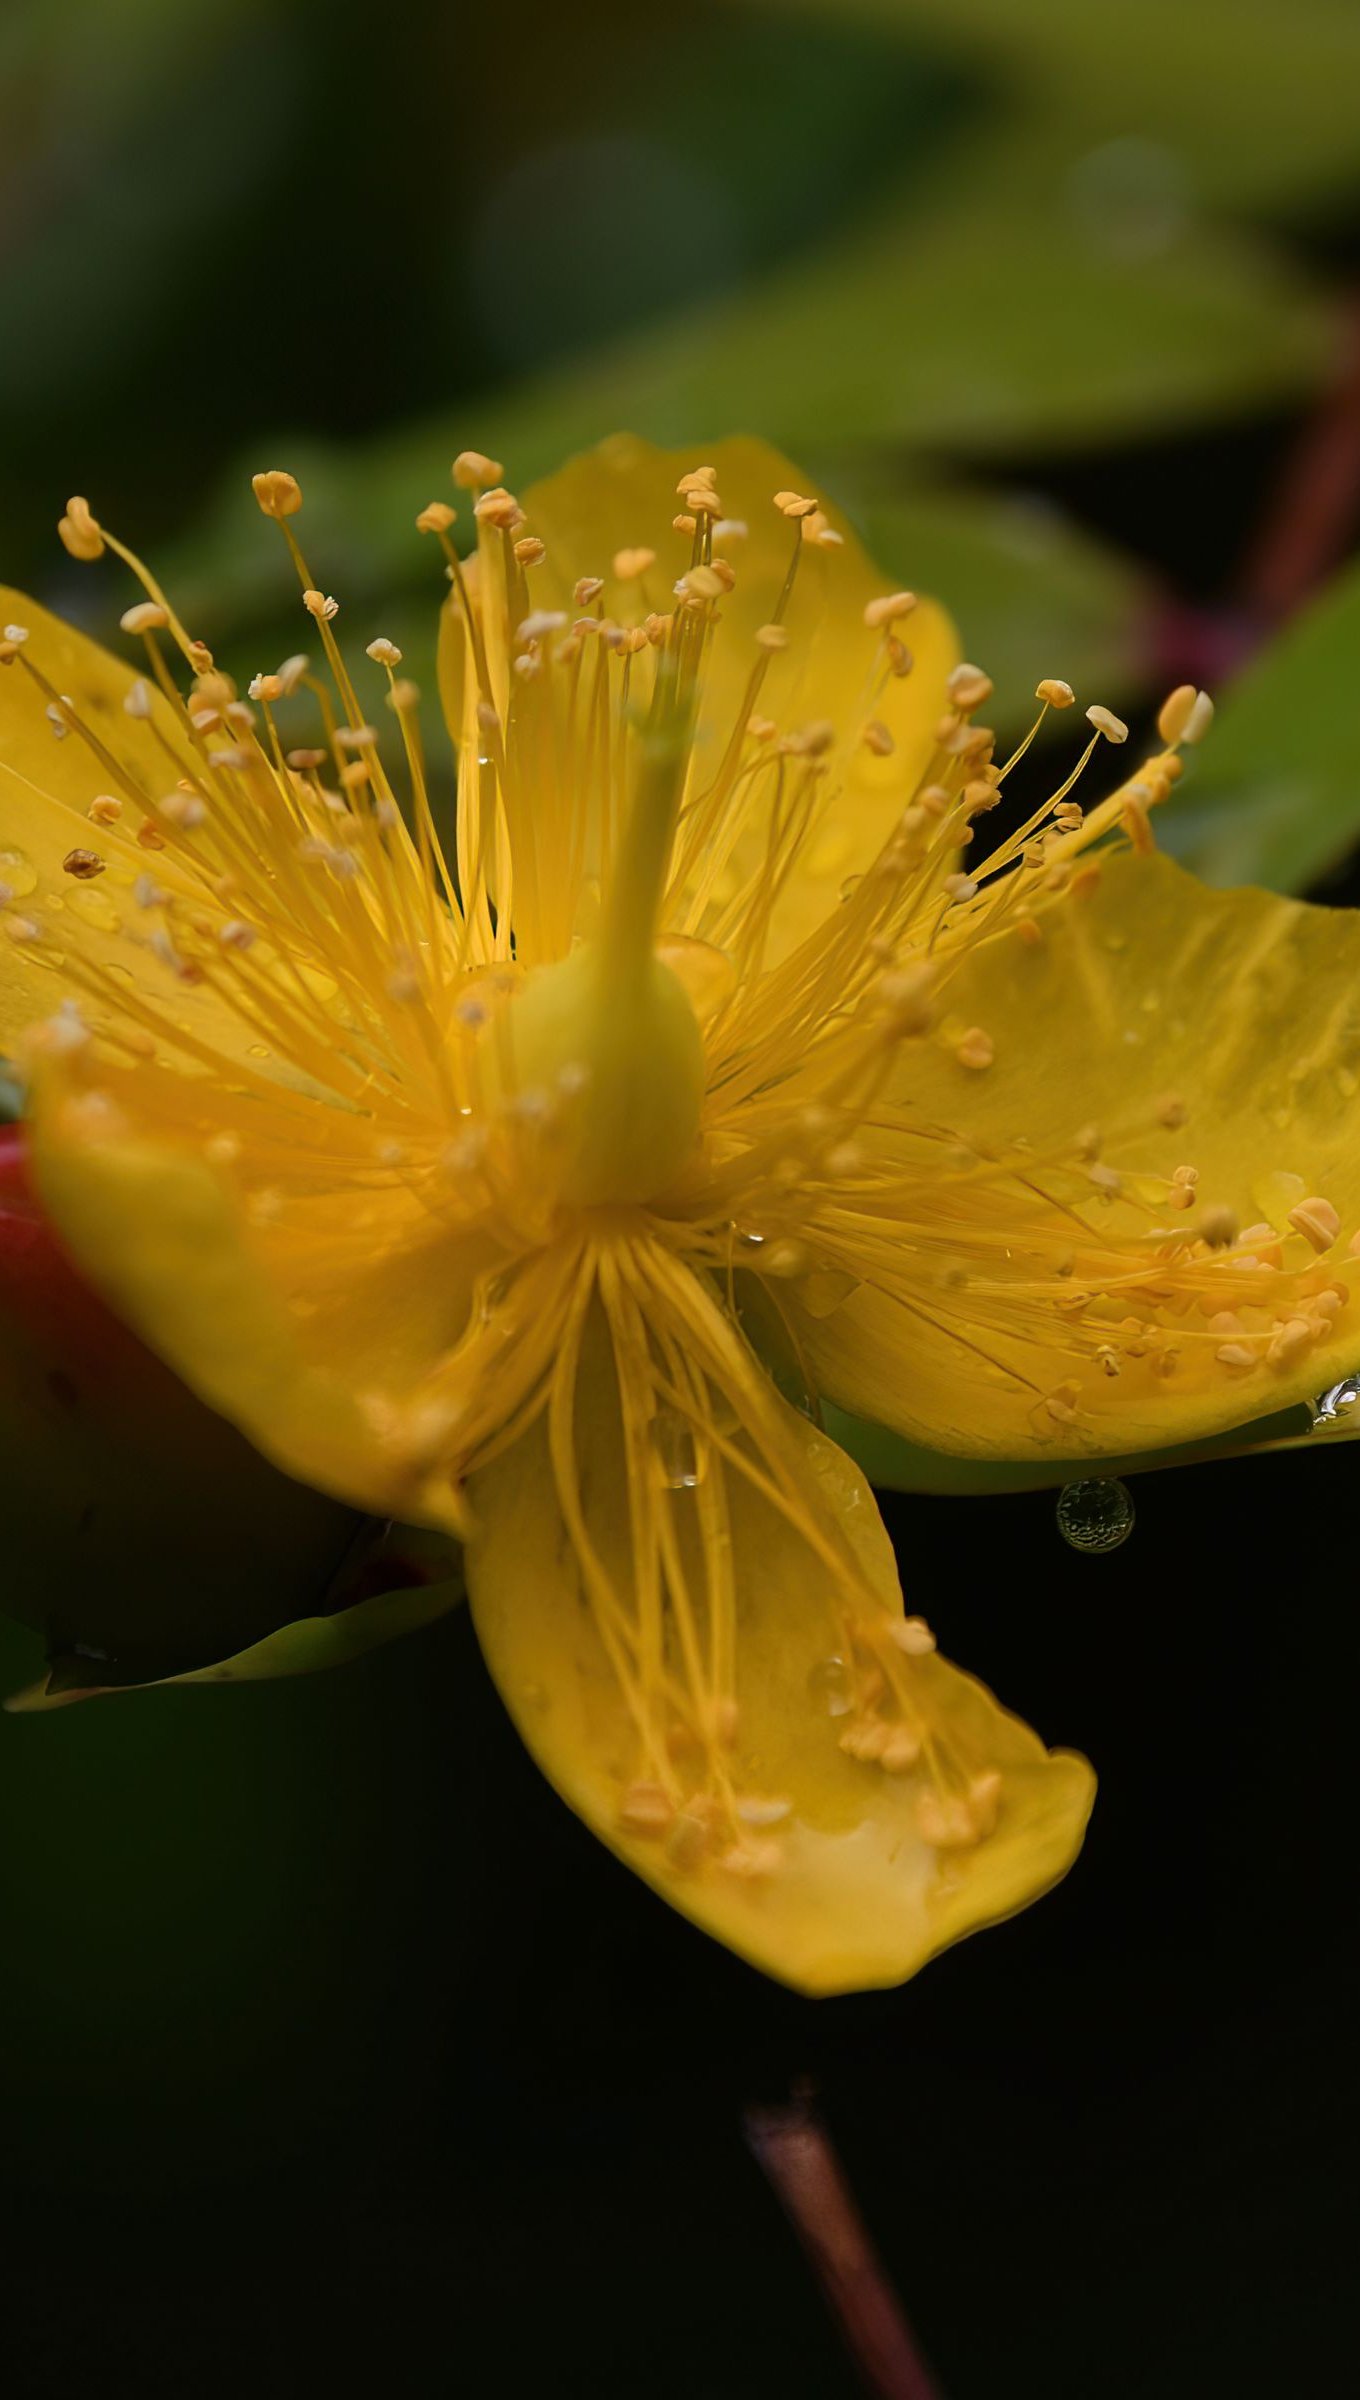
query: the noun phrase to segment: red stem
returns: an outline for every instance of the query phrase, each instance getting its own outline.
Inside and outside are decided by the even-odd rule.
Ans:
[[[866,2388],[878,2400],[942,2400],[879,2258],[828,2134],[809,2098],[804,2094],[783,2107],[747,2109],[744,2122],[748,2142],[794,2228]]]

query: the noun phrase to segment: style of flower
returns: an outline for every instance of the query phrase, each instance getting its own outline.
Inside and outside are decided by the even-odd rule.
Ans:
[[[617,438],[517,501],[493,459],[459,457],[476,557],[460,561],[449,503],[420,512],[447,562],[440,682],[459,767],[450,823],[429,786],[416,693],[390,640],[370,639],[363,674],[293,533],[302,493],[281,470],[254,483],[292,551],[324,673],[297,655],[239,692],[135,557],[75,499],[60,530],[75,557],[124,559],[145,593],[122,620],[146,651],[140,674],[11,595],[0,741],[1,1034],[23,1035],[33,1159],[45,1203],[89,1280],[182,1378],[288,1471],[371,1511],[438,1524],[464,1541],[471,1607],[489,1667],[534,1757],[581,1817],[671,1902],[760,1967],[810,1992],[886,1984],[1052,1885],[1078,1850],[1094,1787],[1086,1762],[1042,1743],[937,1651],[907,1559],[911,1614],[868,1485],[819,1423],[819,1396],[934,1448],[983,1458],[1102,1457],[1201,1439],[1317,1390],[1354,1366],[1360,1031],[1354,920],[1255,893],[1209,893],[1155,854],[1149,823],[1211,711],[1189,688],[1167,700],[1154,755],[1086,813],[1073,791],[1093,752],[1126,734],[1099,705],[1060,788],[987,835],[1034,736],[1002,763],[979,716],[992,691],[939,610],[877,577],[841,519],[762,444],[732,440],[699,467]],[[1058,680],[1040,684],[1041,717],[1074,699]]]

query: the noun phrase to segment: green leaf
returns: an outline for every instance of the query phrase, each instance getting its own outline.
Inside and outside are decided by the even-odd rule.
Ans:
[[[1161,844],[1206,880],[1221,885],[1256,883],[1284,892],[1303,891],[1345,856],[1360,834],[1360,685],[1355,670],[1360,651],[1360,566],[1351,566],[1247,668],[1227,694],[1208,740],[1157,822]]]
[[[953,57],[990,72],[997,92],[998,150],[1016,168],[1021,144],[1007,144],[1007,121],[1020,124],[1031,158],[1068,159],[1113,143],[1156,145],[1195,195],[1213,201],[1290,207],[1312,199],[1360,175],[1360,124],[1354,100],[1360,77],[1360,14],[1349,0],[1293,0],[1286,16],[1275,0],[1045,0],[1021,8],[1005,0],[852,0],[739,0],[766,16],[811,14],[870,24],[916,49],[933,37]]]
[[[957,451],[1100,442],[1289,395],[1317,381],[1333,356],[1335,325],[1331,307],[1268,250],[1225,233],[1193,230],[1157,260],[1109,260],[1088,250],[1055,214],[1021,206],[999,221],[990,211],[954,207],[933,215],[906,198],[857,235],[838,238],[744,292],[612,344],[580,363],[351,450],[272,436],[229,476],[218,501],[166,565],[178,601],[220,648],[235,625],[299,619],[281,546],[267,542],[248,494],[249,471],[268,450],[299,473],[307,500],[300,528],[313,570],[352,613],[417,589],[433,618],[439,566],[412,527],[421,505],[447,492],[450,457],[471,441],[502,457],[517,488],[614,430],[627,429],[661,442],[697,444],[731,431],[760,431],[839,493],[870,463],[882,473],[905,446],[936,443]]]
[[[907,585],[943,599],[960,628],[965,654],[980,661],[998,688],[987,719],[1005,725],[1033,715],[1032,694],[1039,678],[1056,674],[1070,682],[1083,699],[1131,700],[1140,693],[1150,668],[1146,630],[1153,606],[1150,580],[1143,571],[1040,500],[971,490],[963,486],[909,489],[898,497],[857,503],[854,479],[846,478],[836,496],[852,509],[877,562]]]
[[[104,1685],[76,1679],[87,1667],[84,1661],[61,1662],[34,1683],[8,1697],[3,1704],[7,1714],[41,1713],[116,1691],[144,1690],[172,1685],[227,1685],[308,1675],[349,1663],[372,1649],[432,1623],[455,1607],[465,1595],[460,1573],[441,1582],[369,1597],[333,1615],[311,1616],[282,1627],[239,1653],[210,1665],[137,1684]]]

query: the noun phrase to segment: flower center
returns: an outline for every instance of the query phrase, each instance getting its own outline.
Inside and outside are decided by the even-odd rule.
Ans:
[[[508,1032],[521,1103],[529,1093],[560,1094],[564,1108],[559,1192],[568,1204],[635,1203],[653,1199],[671,1184],[696,1146],[706,1073],[699,1026],[677,973],[652,954],[621,959],[602,941],[581,945],[572,954],[531,974],[508,1013]]]

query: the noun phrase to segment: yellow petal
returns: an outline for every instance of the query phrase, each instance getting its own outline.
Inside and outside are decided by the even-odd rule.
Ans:
[[[892,755],[876,756],[856,741],[877,640],[863,625],[864,606],[892,589],[833,503],[819,498],[819,511],[836,543],[804,542],[786,624],[790,642],[771,664],[758,705],[786,731],[823,721],[833,724],[848,745],[836,800],[803,852],[778,906],[770,962],[809,932],[836,903],[841,886],[874,858],[928,762],[934,726],[946,704],[945,681],[960,652],[952,624],[937,603],[923,599],[899,629],[916,662],[908,677],[890,678],[871,711],[893,737]],[[547,543],[547,558],[532,570],[533,605],[579,614],[571,598],[578,578],[601,577],[604,612],[626,626],[675,606],[673,584],[690,562],[690,537],[672,532],[672,519],[687,506],[675,486],[699,459],[696,451],[664,451],[629,435],[614,436],[522,494],[528,529]],[[762,441],[738,436],[703,446],[702,463],[712,465],[726,518],[746,526],[745,535],[719,538],[714,548],[735,569],[736,585],[720,602],[720,626],[708,661],[698,737],[699,767],[717,768],[758,653],[754,634],[771,619],[798,537],[798,523],[773,506],[775,492],[811,489],[799,469]],[[456,740],[466,732],[462,635],[451,602],[441,645],[441,679],[449,722]],[[768,835],[767,809],[760,809],[732,859],[733,888],[753,866]],[[655,550],[655,563],[639,575],[614,572],[644,545]]]
[[[740,1833],[716,1832],[704,1794],[685,1796],[686,1752],[678,1752],[679,1800],[651,1781],[636,1752],[637,1731],[576,1564],[585,1542],[594,1574],[609,1579],[624,1617],[641,1606],[626,1444],[615,1370],[589,1349],[575,1391],[575,1468],[585,1517],[571,1532],[544,1420],[472,1480],[473,1526],[466,1557],[470,1602],[488,1666],[527,1745],[557,1790],[619,1857],[696,1924],[770,1974],[811,1995],[899,1983],[951,1942],[1024,1906],[1064,1874],[1079,1848],[1094,1789],[1089,1767],[1072,1753],[1051,1753],[973,1679],[934,1655],[901,1656],[887,1630],[903,1614],[893,1553],[860,1472],[824,1437],[773,1400],[781,1459],[857,1567],[873,1618],[864,1639],[886,1642],[955,1777],[981,1792],[999,1775],[1000,1814],[986,1838],[942,1847],[935,1788],[922,1770],[890,1772],[840,1746],[852,1723],[844,1664],[832,1650],[828,1563],[772,1501],[713,1454],[698,1485],[662,1495],[678,1549],[692,1564],[700,1510],[725,1510],[735,1599],[735,1703],[727,1764]]]
[[[173,714],[159,692],[148,692],[149,720],[132,721],[122,707],[137,671],[17,591],[0,588],[0,622],[27,629],[21,657],[0,668],[0,884],[11,897],[0,908],[0,1051],[11,1050],[21,1031],[73,995],[87,1005],[87,982],[72,975],[73,965],[114,970],[118,979],[91,1012],[94,1018],[118,1016],[116,991],[153,993],[164,1011],[167,991],[173,991],[173,1016],[190,1035],[239,1060],[253,1034],[209,988],[176,986],[148,950],[150,926],[134,903],[133,885],[149,869],[168,890],[193,890],[166,851],[147,852],[136,838],[146,816],[112,768],[121,767],[130,785],[138,786],[152,757],[168,786],[176,779],[174,759],[151,747],[150,731],[159,732],[176,755],[183,746]],[[108,757],[103,762],[77,730],[58,738],[45,712],[50,703],[23,661],[29,661],[53,691],[69,699]],[[84,882],[62,865],[75,850],[88,850],[103,862],[103,872]],[[89,805],[100,797],[119,800],[123,813],[112,826],[91,822]]]
[[[202,1128],[226,1101],[211,1086],[147,1066],[129,1075],[105,1069],[97,1093],[68,1089],[60,1061],[39,1070],[31,1130],[33,1167],[41,1197],[83,1273],[116,1311],[195,1391],[288,1472],[371,1511],[420,1517],[457,1532],[462,1520],[454,1491],[430,1466],[448,1429],[429,1388],[466,1326],[476,1263],[392,1176],[382,1184],[356,1150],[345,1176],[343,1142],[363,1132],[335,1113],[285,1094],[279,1107],[312,1119],[313,1142],[343,1151],[319,1167],[283,1114],[293,1144],[261,1159],[247,1150],[219,1170],[203,1156]],[[256,1138],[278,1131],[264,1120]]]
[[[1360,1223],[1360,917],[1251,891],[1210,891],[1163,857],[1125,854],[1106,861],[1096,889],[1048,907],[1037,943],[1010,930],[970,952],[944,985],[942,1031],[903,1050],[898,1095],[914,1119],[965,1145],[956,1171],[944,1141],[935,1147],[936,1194],[928,1226],[904,1185],[885,1190],[874,1223],[899,1245],[891,1272],[875,1272],[827,1319],[799,1313],[799,1334],[820,1387],[839,1405],[934,1450],[1010,1460],[1142,1452],[1209,1438],[1309,1399],[1360,1365],[1360,1305],[1351,1296],[1360,1266],[1348,1247]],[[1277,1231],[1166,1265],[1166,1238],[1194,1232],[1216,1210],[1221,1233],[1266,1224]],[[1320,1197],[1340,1218],[1338,1239],[1311,1241],[1290,1222],[1290,1209]],[[1117,1320],[1153,1331],[1144,1354],[1101,1361],[1099,1347]],[[958,1060],[958,1028],[977,1025],[991,1036],[995,1063],[979,1074]],[[868,1127],[861,1138],[882,1163],[904,1168],[910,1146],[899,1131]],[[978,1242],[978,1159],[999,1162],[984,1250]],[[1163,1195],[1178,1166],[1197,1170],[1195,1209],[1171,1214]],[[1129,1245],[1125,1285],[1093,1260],[1114,1241]],[[1313,1318],[1272,1360],[1271,1332]],[[1099,1190],[1078,1158],[1094,1158],[1108,1190]],[[1237,1315],[1247,1337],[1216,1318]]]

